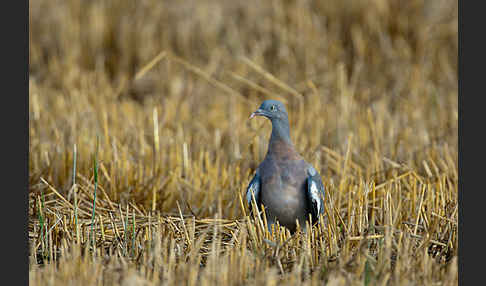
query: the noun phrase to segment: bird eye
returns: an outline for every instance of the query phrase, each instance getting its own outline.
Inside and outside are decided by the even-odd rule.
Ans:
[[[270,107],[270,109],[272,112],[276,111],[276,107],[277,106],[273,105]]]

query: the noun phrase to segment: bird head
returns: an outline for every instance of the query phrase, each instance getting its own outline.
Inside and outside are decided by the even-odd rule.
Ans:
[[[251,114],[249,119],[251,119],[256,116],[263,116],[271,120],[272,121],[275,119],[287,119],[288,121],[288,116],[284,104],[276,100],[265,100],[261,105],[256,111]]]

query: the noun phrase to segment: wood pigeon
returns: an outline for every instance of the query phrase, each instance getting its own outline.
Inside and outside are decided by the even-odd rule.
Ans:
[[[323,201],[325,193],[323,184],[320,176],[316,169],[302,158],[295,149],[290,137],[290,131],[288,115],[284,105],[280,102],[275,100],[265,100],[256,111],[251,114],[250,119],[256,116],[264,116],[272,122],[272,131],[266,156],[258,167],[254,176],[247,187],[246,198],[251,213],[253,195],[258,206],[264,205],[269,232],[272,231],[271,225],[278,221],[280,225],[284,226],[294,233],[297,227],[296,220],[304,231],[310,213],[312,218],[312,224],[318,221],[319,214],[323,214],[324,206]]]

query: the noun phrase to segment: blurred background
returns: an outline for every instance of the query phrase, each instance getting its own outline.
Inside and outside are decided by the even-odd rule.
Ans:
[[[128,0],[30,0],[29,5],[29,279],[32,285],[146,285],[179,284],[182,279],[189,285],[309,285],[457,285],[458,97],[458,2],[449,0],[359,0],[295,1]],[[326,191],[326,225],[320,224],[307,235],[291,236],[282,232],[271,239],[259,223],[251,223],[242,200],[248,183],[266,153],[272,124],[263,118],[247,120],[265,99],[281,99],[289,112],[292,139],[299,153],[320,172]]]
[[[435,170],[457,176],[458,76],[457,67],[458,45],[457,1],[342,0],[320,1],[138,1],[30,0],[29,98],[30,124],[29,164],[31,191],[46,188],[38,181],[42,177],[66,192],[72,184],[73,145],[77,143],[77,171],[89,179],[92,173],[92,162],[98,135],[101,167],[100,183],[113,201],[134,200],[148,209],[152,208],[154,189],[159,195],[154,209],[169,212],[175,210],[177,200],[182,198],[193,204],[200,215],[213,215],[220,204],[227,206],[220,212],[227,217],[241,216],[236,195],[242,192],[265,153],[271,126],[266,120],[246,120],[264,99],[282,99],[289,111],[293,141],[307,160],[317,166],[328,185],[342,176],[342,163],[339,159],[348,149],[353,167],[349,172],[352,179],[381,182],[391,177],[389,167],[404,165],[427,177],[436,175]]]

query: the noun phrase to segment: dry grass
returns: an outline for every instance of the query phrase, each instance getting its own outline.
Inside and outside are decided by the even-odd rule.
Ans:
[[[29,201],[30,285],[150,285],[183,283],[189,285],[299,285],[456,285],[458,280],[457,259],[458,202],[457,1],[338,1],[128,1],[30,0]],[[248,217],[240,199],[256,167],[265,154],[271,124],[263,120],[247,121],[249,115],[265,98],[283,99],[289,109],[293,140],[301,154],[320,171],[328,196],[325,204],[327,224],[317,226],[308,233],[291,235],[283,229],[272,238],[260,221]]]

